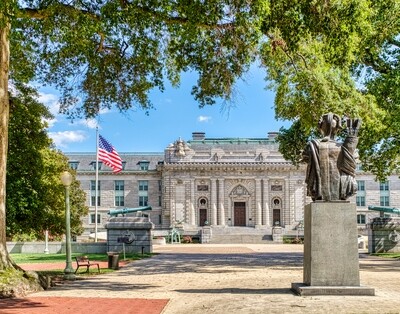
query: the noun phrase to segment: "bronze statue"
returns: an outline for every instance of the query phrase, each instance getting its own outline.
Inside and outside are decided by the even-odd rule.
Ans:
[[[322,115],[318,123],[318,127],[324,138],[310,141],[303,153],[303,160],[308,164],[306,173],[307,195],[311,197],[313,201],[332,201],[345,200],[357,193],[357,183],[355,179],[356,162],[354,156],[358,140],[358,131],[361,123],[359,119],[351,120],[347,119],[347,135],[343,143],[339,143],[335,138],[338,132],[342,129],[341,124],[341,119],[338,115],[331,113]]]

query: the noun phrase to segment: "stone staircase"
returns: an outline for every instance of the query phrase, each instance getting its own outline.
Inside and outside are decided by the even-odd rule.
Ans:
[[[231,227],[227,228],[219,227],[211,227],[211,234],[208,243],[219,244],[236,244],[234,243],[243,244],[259,244],[272,243],[272,229],[257,229],[249,227]]]

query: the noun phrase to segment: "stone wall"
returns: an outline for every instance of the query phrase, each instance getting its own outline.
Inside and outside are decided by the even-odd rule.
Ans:
[[[7,242],[7,249],[9,253],[44,253],[46,247],[45,242]],[[106,253],[107,249],[107,242],[90,243],[76,242],[71,242],[71,247],[72,253]],[[48,252],[52,254],[62,253],[66,252],[64,242],[48,242]]]

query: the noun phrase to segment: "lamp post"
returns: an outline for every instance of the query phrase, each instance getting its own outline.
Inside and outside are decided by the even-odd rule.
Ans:
[[[66,225],[66,234],[65,232],[66,240],[66,266],[64,270],[64,279],[69,280],[75,280],[74,270],[72,267],[71,251],[71,247],[70,220],[70,214],[69,193],[69,189],[73,179],[71,174],[67,171],[64,171],[61,175],[61,181],[65,188],[65,201],[66,209],[65,213]]]

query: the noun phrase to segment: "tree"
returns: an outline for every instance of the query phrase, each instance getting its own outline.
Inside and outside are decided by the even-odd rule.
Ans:
[[[45,131],[45,126],[41,119],[51,118],[51,116],[46,107],[36,101],[30,89],[19,85],[17,95],[10,97],[9,143],[8,148],[6,199],[6,232],[7,236],[11,237],[16,234],[24,233],[30,233],[34,228],[33,224],[39,222],[39,227],[42,216],[41,212],[46,199],[43,194],[42,177],[46,175],[44,167],[44,161],[42,157],[42,151],[51,145],[51,141],[48,137]]]
[[[6,233],[9,238],[19,234],[31,234],[42,240],[46,229],[53,235],[58,236],[64,234],[65,224],[65,205],[64,188],[60,182],[60,173],[68,167],[68,160],[63,154],[52,147],[52,141],[48,136],[46,130],[47,125],[46,120],[52,117],[47,108],[36,100],[37,96],[33,89],[22,85],[17,87],[18,92],[10,98],[9,149],[9,155],[7,165],[6,210]],[[80,217],[88,214],[88,209],[85,205],[85,194],[80,188],[79,182],[74,181],[70,189],[71,209],[71,229],[77,234],[82,233],[82,224]]]
[[[270,29],[270,41],[263,46],[262,59],[268,70],[268,77],[272,82],[270,86],[276,90],[275,110],[277,118],[291,120],[295,122],[288,130],[282,129],[278,138],[282,154],[295,163],[299,161],[303,147],[315,130],[318,119],[324,113],[331,111],[343,116],[362,118],[363,122],[360,134],[360,156],[364,169],[373,171],[379,179],[383,179],[388,175],[399,170],[400,136],[399,130],[400,80],[400,44],[399,40],[400,28],[400,1],[371,2],[367,1],[344,1],[316,2],[298,1],[286,5],[279,0],[271,10],[273,17],[264,29]]]
[[[200,77],[191,91],[201,106],[214,104],[217,99],[230,100],[235,81],[247,71],[251,63],[260,58],[277,93],[275,104],[277,118],[300,121],[304,130],[309,132],[322,112],[333,111],[339,114],[356,115],[364,119],[364,128],[360,135],[367,139],[360,146],[366,154],[382,147],[373,145],[387,138],[384,123],[388,118],[387,109],[378,103],[378,93],[390,106],[395,98],[388,89],[390,82],[397,78],[395,69],[398,65],[399,3],[395,0],[380,1],[352,0],[310,1],[304,0],[278,1],[256,0],[252,1],[232,0],[199,1],[125,0],[52,0],[8,0],[0,3],[0,109],[2,113],[0,127],[0,230],[3,230],[5,213],[4,203],[8,110],[8,79],[25,82],[33,78],[55,86],[61,90],[61,111],[73,117],[80,115],[88,117],[95,116],[100,110],[114,105],[122,111],[136,106],[149,110],[152,105],[147,94],[153,88],[164,89],[163,83],[166,78],[178,87],[181,71],[196,71]],[[9,265],[5,248],[5,235],[0,233],[0,269]],[[394,68],[389,77],[379,70],[380,66]],[[9,44],[14,48],[9,58]]]

